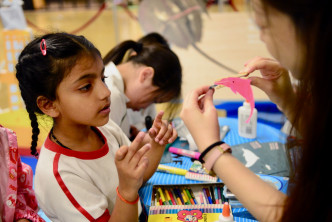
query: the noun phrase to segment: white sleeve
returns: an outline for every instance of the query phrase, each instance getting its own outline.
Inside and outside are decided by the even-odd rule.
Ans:
[[[101,127],[98,127],[110,143],[111,140],[112,142],[112,138],[115,138],[117,142],[119,147],[123,145],[125,145],[129,146],[131,143],[129,139],[119,126],[112,120],[110,119],[108,123],[105,125]],[[115,145],[113,144],[109,144],[110,147],[112,147]]]
[[[110,212],[108,212],[108,205],[107,198],[92,182],[70,172],[64,172],[60,173],[68,190],[68,192],[65,192],[67,199],[62,201],[59,197],[58,205],[53,208],[55,215],[57,215],[57,219],[60,221],[65,221],[78,222],[96,220],[102,217],[110,218]],[[64,194],[60,196],[65,198]]]

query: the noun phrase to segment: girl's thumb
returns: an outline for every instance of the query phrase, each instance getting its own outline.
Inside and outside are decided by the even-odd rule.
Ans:
[[[210,89],[206,92],[204,100],[204,106],[213,104],[213,99],[214,89]]]

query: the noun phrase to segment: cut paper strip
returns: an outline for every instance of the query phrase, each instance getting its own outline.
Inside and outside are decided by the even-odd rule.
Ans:
[[[224,78],[220,80],[215,82],[214,84],[219,85],[223,85],[230,88],[235,94],[238,93],[245,98],[250,105],[251,109],[250,115],[246,122],[247,123],[249,122],[253,113],[254,106],[255,106],[252,89],[250,84],[251,80],[250,79],[246,79],[235,77],[227,77],[229,78]]]

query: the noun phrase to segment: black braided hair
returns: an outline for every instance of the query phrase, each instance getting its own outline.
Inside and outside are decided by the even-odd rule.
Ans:
[[[37,119],[37,114],[44,114],[39,108],[37,104],[37,99],[40,95],[52,101],[53,101],[57,98],[56,94],[56,90],[59,84],[75,65],[78,60],[84,56],[97,57],[101,58],[101,54],[95,46],[84,37],[63,33],[51,33],[34,39],[24,48],[19,57],[16,67],[16,78],[18,79],[20,91],[28,113],[31,123],[32,131],[31,154],[38,157],[37,146],[38,136],[40,132]],[[46,55],[43,55],[40,45],[43,39],[45,40],[46,48]]]
[[[37,146],[38,136],[40,132],[38,125],[37,118],[36,114],[33,112],[29,112],[28,110],[30,121],[31,119],[32,135],[31,150],[31,154],[37,157],[38,155],[38,153],[36,148]]]

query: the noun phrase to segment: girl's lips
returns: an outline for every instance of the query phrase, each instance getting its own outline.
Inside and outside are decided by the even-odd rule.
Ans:
[[[110,105],[108,105],[104,107],[100,112],[101,113],[107,114],[110,113],[111,109],[110,110]]]

